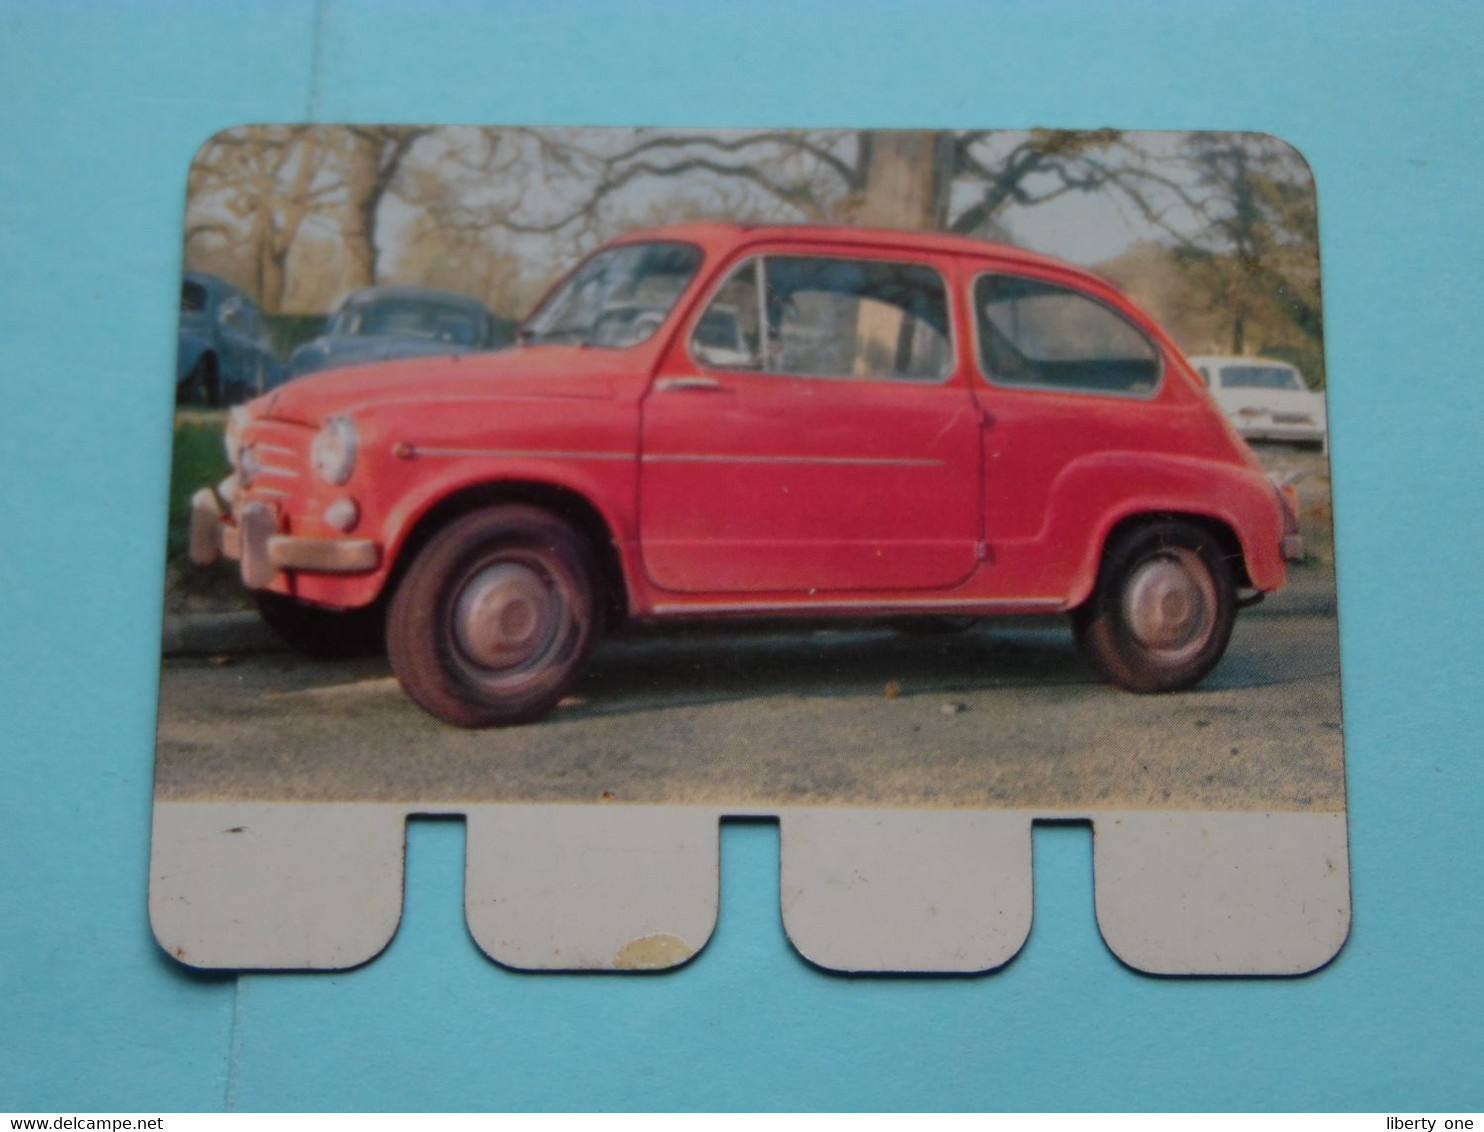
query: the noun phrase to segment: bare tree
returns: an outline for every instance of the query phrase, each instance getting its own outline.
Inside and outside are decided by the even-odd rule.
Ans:
[[[322,134],[310,126],[245,127],[219,134],[207,143],[192,165],[188,180],[187,255],[191,254],[193,241],[217,239],[235,246],[236,260],[265,311],[279,310],[285,293],[287,259],[307,217],[325,201],[328,188],[319,182],[327,151]]]
[[[1252,326],[1261,325],[1268,340],[1276,336],[1274,328],[1285,324],[1298,343],[1294,350],[1311,380],[1323,384],[1322,333],[1316,202],[1312,177],[1302,157],[1286,143],[1265,134],[1200,132],[1186,135],[1179,156],[1189,174],[1178,196],[1199,222],[1176,227],[1146,209],[1146,218],[1162,229],[1174,247],[1176,259],[1212,305],[1224,313],[1229,329],[1229,349],[1237,355],[1272,344],[1252,341]]]
[[[344,194],[340,212],[340,231],[344,250],[342,286],[347,289],[369,286],[376,282],[381,249],[377,229],[380,209],[385,196],[393,190],[405,160],[417,141],[432,131],[426,127],[386,126],[353,126],[346,128],[341,159]]]
[[[561,197],[556,208],[547,197],[533,207],[526,197],[507,202],[501,215],[486,218],[512,232],[550,234],[599,229],[607,202],[641,182],[687,178],[687,183],[732,184],[748,188],[756,199],[770,203],[774,220],[841,221],[978,234],[987,231],[1008,207],[1031,207],[1070,192],[1136,190],[1143,174],[1116,130],[1036,131],[1013,135],[983,131],[951,133],[916,131],[632,131],[617,146],[566,131],[519,130],[534,166],[546,176],[580,188]],[[1017,140],[1008,150],[1000,143],[1009,135]]]

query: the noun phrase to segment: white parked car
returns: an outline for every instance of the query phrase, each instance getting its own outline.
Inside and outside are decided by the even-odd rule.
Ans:
[[[1246,439],[1316,442],[1327,448],[1327,426],[1324,394],[1310,390],[1297,369],[1288,363],[1266,358],[1223,356],[1196,356],[1188,359],[1210,389],[1217,404]]]

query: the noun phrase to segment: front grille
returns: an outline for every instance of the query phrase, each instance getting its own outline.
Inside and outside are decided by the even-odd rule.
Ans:
[[[313,432],[304,426],[260,419],[248,426],[243,437],[236,471],[250,493],[271,498],[285,498],[299,489],[309,474],[309,451]]]

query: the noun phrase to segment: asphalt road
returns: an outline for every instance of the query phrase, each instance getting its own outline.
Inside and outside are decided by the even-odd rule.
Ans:
[[[1103,686],[1079,660],[1062,619],[989,622],[957,635],[911,636],[882,626],[726,628],[637,632],[602,643],[585,680],[546,722],[519,728],[473,732],[448,727],[422,712],[401,691],[383,660],[319,663],[281,653],[166,660],[161,687],[156,796],[176,800],[665,802],[746,807],[831,803],[878,806],[1308,810],[1344,809],[1337,629],[1332,614],[1301,612],[1287,615],[1242,614],[1226,659],[1201,687],[1186,693],[1141,698]]]

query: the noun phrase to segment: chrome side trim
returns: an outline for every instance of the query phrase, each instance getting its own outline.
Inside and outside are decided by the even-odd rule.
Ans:
[[[657,615],[733,613],[769,613],[780,612],[819,613],[833,611],[872,611],[884,616],[899,612],[980,612],[986,614],[1009,614],[1019,612],[1056,612],[1067,608],[1062,598],[1031,597],[1003,599],[908,599],[904,600],[812,599],[787,601],[670,603],[653,605],[652,612]]]
[[[591,452],[548,450],[515,450],[447,447],[425,447],[407,443],[407,456],[483,457],[572,459],[623,461],[633,461],[637,454],[629,452]]]
[[[642,456],[643,463],[678,463],[799,464],[846,466],[944,467],[944,461],[931,459],[851,457],[785,456],[760,455],[756,456],[673,453],[647,453]]]

